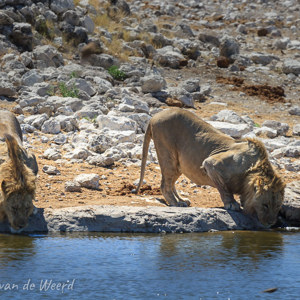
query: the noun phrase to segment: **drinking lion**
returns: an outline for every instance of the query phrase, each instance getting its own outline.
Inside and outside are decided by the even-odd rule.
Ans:
[[[265,148],[261,142],[255,139],[235,140],[219,131],[199,118],[193,113],[182,109],[174,108],[161,111],[150,120],[144,139],[140,181],[136,191],[138,193],[143,181],[147,156],[150,140],[153,139],[162,173],[161,192],[170,206],[189,206],[191,202],[187,199],[182,199],[178,194],[175,187],[175,182],[182,173],[198,185],[209,185],[218,189],[225,208],[231,210],[240,210],[240,204],[234,200],[233,194],[240,194],[240,202],[246,213],[257,216],[260,222],[267,227],[274,224],[283,201],[285,184],[277,174],[271,165]]]
[[[35,183],[38,170],[38,166],[34,155],[27,152],[22,145],[23,138],[21,129],[18,121],[13,114],[7,111],[0,111],[0,185],[1,189],[0,200],[0,221],[4,221],[7,217],[13,233],[20,231],[27,226],[28,218],[32,214],[34,207],[32,201],[35,195],[35,191],[36,187]]]

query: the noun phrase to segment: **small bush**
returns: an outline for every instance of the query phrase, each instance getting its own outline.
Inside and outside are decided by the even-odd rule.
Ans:
[[[108,72],[114,79],[123,81],[124,80],[125,80],[127,76],[126,76],[125,72],[121,71],[117,66],[110,66],[112,67],[108,68]]]
[[[59,85],[59,89],[60,93],[62,96],[63,97],[67,97],[78,98],[79,94],[79,93],[78,89],[74,86],[70,88],[68,88],[64,82],[60,82]]]

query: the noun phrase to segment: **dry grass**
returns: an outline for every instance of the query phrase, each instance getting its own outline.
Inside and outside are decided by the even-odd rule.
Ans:
[[[80,0],[73,0],[73,2],[75,6],[79,6],[80,4]]]

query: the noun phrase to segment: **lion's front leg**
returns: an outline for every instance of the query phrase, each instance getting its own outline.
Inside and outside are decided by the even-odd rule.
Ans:
[[[6,214],[4,209],[3,202],[0,202],[0,222],[3,222],[6,218]]]
[[[218,165],[219,161],[211,157],[210,157],[203,162],[203,167],[207,174],[213,182],[215,186],[218,190],[220,194],[222,202],[224,203],[224,208],[228,210],[238,211],[240,210],[240,206],[238,202],[234,199],[233,195],[229,190],[222,175],[224,174],[218,169]]]

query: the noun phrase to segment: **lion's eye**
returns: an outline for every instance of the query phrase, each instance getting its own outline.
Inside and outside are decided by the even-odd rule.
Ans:
[[[268,209],[269,208],[268,204],[263,204],[264,209]]]

